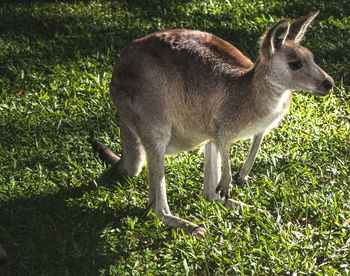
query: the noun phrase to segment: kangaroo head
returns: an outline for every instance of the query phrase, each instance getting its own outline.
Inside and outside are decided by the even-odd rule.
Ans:
[[[296,20],[291,24],[286,20],[282,20],[266,32],[262,39],[260,50],[260,56],[259,60],[267,67],[266,77],[275,90],[283,91],[288,89],[295,90],[304,90],[315,95],[324,96],[332,91],[334,83],[333,79],[326,73],[314,62],[313,55],[308,49],[298,44],[304,35],[307,28],[314,18],[318,15],[318,11]]]

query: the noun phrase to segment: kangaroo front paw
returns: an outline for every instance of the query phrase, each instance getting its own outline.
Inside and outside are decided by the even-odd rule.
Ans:
[[[268,211],[257,208],[251,205],[248,205],[238,200],[228,199],[224,202],[223,206],[224,205],[227,209],[231,209],[235,206],[240,207],[242,210],[248,208],[249,206],[249,211],[252,213],[258,213],[267,217],[271,217],[270,213]]]
[[[218,188],[217,186],[216,193],[217,191],[220,195],[220,197],[225,197],[226,199],[230,197],[232,189],[233,186],[230,184],[225,184],[219,183]]]
[[[242,185],[246,183],[248,178],[248,176],[242,177],[241,177],[239,172],[235,174],[233,178],[234,180],[237,185]]]

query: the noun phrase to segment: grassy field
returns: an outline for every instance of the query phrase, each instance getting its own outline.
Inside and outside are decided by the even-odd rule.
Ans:
[[[239,1],[159,0],[141,1],[15,1],[1,2],[0,9],[0,241],[9,253],[9,263],[0,269],[0,275],[290,275],[348,275],[350,268],[350,229],[341,225],[350,215],[350,122],[350,46],[350,1]],[[296,92],[291,110],[281,124],[266,136],[247,184],[233,189],[233,197],[271,212],[272,218],[233,209],[229,211],[219,204],[206,202],[201,196],[203,177],[203,147],[166,159],[166,177],[169,205],[174,214],[205,227],[208,233],[202,241],[183,234],[147,217],[147,169],[137,178],[120,178],[100,162],[87,141],[91,134],[103,141],[117,153],[121,152],[117,113],[109,97],[108,87],[114,63],[128,42],[153,31],[168,28],[188,28],[209,31],[229,41],[255,61],[258,51],[258,40],[267,28],[282,18],[294,19],[317,9],[321,11],[302,42],[315,54],[315,61],[336,80],[335,92],[324,98],[317,98],[300,91]],[[231,161],[233,173],[239,169],[249,149],[250,141],[242,141],[232,146]]]

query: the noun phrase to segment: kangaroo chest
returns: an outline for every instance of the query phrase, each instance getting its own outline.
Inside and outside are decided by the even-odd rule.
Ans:
[[[255,119],[253,119],[248,121],[246,125],[243,125],[235,139],[236,140],[249,138],[254,135],[268,132],[274,127],[275,127],[288,111],[289,109],[291,98],[290,90],[286,90],[281,96],[278,100],[268,102],[264,103],[261,103],[262,107],[262,112],[257,112],[256,116],[249,116],[247,113],[247,117],[251,117]]]

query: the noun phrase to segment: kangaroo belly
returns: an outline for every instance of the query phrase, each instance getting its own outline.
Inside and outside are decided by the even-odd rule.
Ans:
[[[201,142],[196,141],[187,139],[182,139],[178,137],[172,137],[172,138],[169,143],[166,152],[166,154],[175,154],[180,152],[187,151],[191,149],[201,143]]]
[[[185,151],[189,150],[209,139],[210,139],[210,135],[209,134],[197,131],[194,131],[188,128],[183,128],[173,127],[172,130],[171,134],[171,138],[168,144],[166,153],[169,154],[174,154]]]

